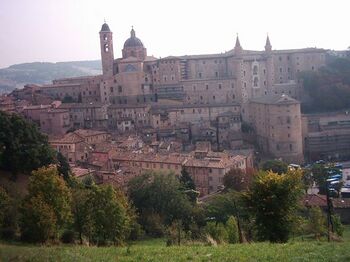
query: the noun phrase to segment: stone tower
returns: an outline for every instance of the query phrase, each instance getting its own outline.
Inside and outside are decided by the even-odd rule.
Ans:
[[[107,23],[104,23],[102,26],[100,33],[99,31],[100,37],[101,55],[102,65],[103,75],[106,76],[113,76],[113,64],[114,60],[113,49],[113,44],[112,33]]]
[[[240,102],[242,103],[242,116],[245,121],[247,113],[246,110],[247,110],[246,106],[245,106],[248,99],[247,87],[245,86],[244,85],[243,64],[243,55],[242,57],[243,50],[242,46],[241,46],[239,38],[237,33],[236,39],[235,46],[233,50],[234,51],[233,62],[233,68],[235,76],[237,80],[236,82],[237,90],[237,94],[238,94],[240,98]]]
[[[267,88],[270,92],[272,88],[272,87],[274,83],[274,66],[272,52],[272,46],[270,42],[269,36],[267,35],[265,47],[266,62],[267,74]]]

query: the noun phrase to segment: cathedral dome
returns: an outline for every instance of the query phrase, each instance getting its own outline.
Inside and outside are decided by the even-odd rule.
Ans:
[[[110,29],[107,23],[105,23],[102,25],[101,32],[110,32]]]
[[[132,27],[131,33],[129,34],[131,34],[130,38],[127,39],[124,44],[124,48],[131,47],[143,47],[143,45],[142,41],[138,38],[136,36],[135,31]]]

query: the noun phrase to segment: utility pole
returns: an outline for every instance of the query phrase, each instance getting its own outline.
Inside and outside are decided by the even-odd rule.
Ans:
[[[331,239],[330,234],[330,232],[334,233],[334,227],[332,217],[332,202],[330,197],[329,186],[331,184],[338,184],[339,182],[340,181],[335,181],[331,179],[327,179],[326,181],[327,205],[327,239],[329,243]]]

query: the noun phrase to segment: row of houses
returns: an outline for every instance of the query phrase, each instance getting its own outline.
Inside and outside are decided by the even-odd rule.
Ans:
[[[71,165],[83,167],[88,170],[94,170],[98,172],[110,172],[108,176],[114,176],[122,185],[126,185],[130,179],[141,174],[146,171],[153,171],[163,173],[173,173],[179,177],[182,170],[186,169],[194,180],[197,188],[201,195],[205,195],[216,191],[222,187],[224,175],[232,168],[238,168],[245,171],[249,168],[253,167],[253,154],[240,155],[231,152],[212,152],[210,142],[205,142],[197,143],[196,149],[187,153],[176,150],[176,143],[169,143],[167,147],[163,148],[163,142],[156,145],[146,145],[140,137],[125,137],[116,141],[111,139],[110,135],[106,131],[84,130],[79,130],[69,133],[60,138],[50,138],[49,142],[54,148],[65,156]]]

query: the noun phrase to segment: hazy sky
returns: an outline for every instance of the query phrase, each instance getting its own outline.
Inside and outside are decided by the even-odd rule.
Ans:
[[[350,45],[349,20],[350,0],[253,0],[131,0],[0,0],[0,68],[17,63],[40,61],[67,61],[100,59],[99,37],[98,33],[105,18],[113,33],[115,58],[120,57],[124,41],[129,37],[131,26],[135,27],[136,35],[142,40],[150,55],[161,57],[173,55],[216,53],[224,52],[233,48],[237,32],[244,49],[263,50],[267,31],[274,49],[283,49],[309,47],[320,47],[330,49],[345,49]]]

